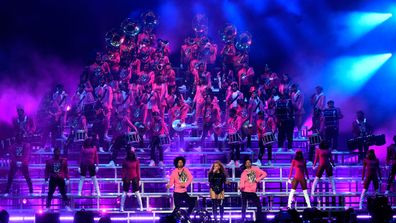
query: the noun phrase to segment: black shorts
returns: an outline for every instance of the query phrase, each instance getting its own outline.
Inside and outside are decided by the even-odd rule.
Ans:
[[[89,174],[91,177],[96,176],[96,173],[95,168],[96,168],[95,164],[89,164],[83,165],[85,164],[80,164],[80,176],[81,176],[85,177],[87,172],[89,172]]]
[[[316,177],[321,178],[325,170],[326,170],[326,176],[328,177],[332,177],[333,175],[333,169],[331,165],[329,164],[326,166],[319,166],[316,173]]]
[[[302,190],[307,190],[307,183],[306,179],[299,180],[295,179],[293,179],[292,184],[292,189],[296,190],[299,183],[300,183],[300,184],[302,188]]]
[[[132,179],[123,179],[123,191],[125,192],[129,192],[129,189],[132,183],[132,192],[136,192],[139,191],[139,180],[136,178]]]

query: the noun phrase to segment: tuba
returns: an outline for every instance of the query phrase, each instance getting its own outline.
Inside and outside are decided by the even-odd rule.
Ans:
[[[131,20],[131,19],[128,18],[124,20],[121,25],[123,32],[129,37],[133,37],[139,34],[140,30],[140,28],[137,22]]]
[[[108,45],[109,46],[118,48],[124,41],[125,38],[124,33],[119,30],[115,29],[113,29],[111,30],[105,34],[105,40]]]
[[[226,24],[221,33],[220,32],[222,40],[227,43],[229,42],[233,42],[237,34],[237,28],[232,24]]]
[[[244,32],[239,35],[236,45],[236,48],[241,51],[245,51],[249,50],[250,47],[252,43],[252,35],[248,32]]]
[[[193,19],[192,23],[192,27],[197,36],[203,36],[207,34],[208,30],[208,19],[206,15],[202,14],[197,14]]]

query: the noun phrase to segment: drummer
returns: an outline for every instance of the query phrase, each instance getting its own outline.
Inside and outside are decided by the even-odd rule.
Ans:
[[[231,159],[229,163],[228,162],[227,167],[231,168],[234,167],[239,167],[240,153],[240,149],[241,137],[239,133],[242,125],[242,119],[241,117],[237,115],[237,113],[236,109],[232,108],[229,112],[229,118],[227,122],[227,126],[228,126],[227,130],[228,136],[228,144],[231,150]]]
[[[126,151],[130,151],[130,147],[131,145],[129,144],[128,135],[133,133],[132,132],[136,133],[135,135],[137,136],[137,129],[135,125],[130,121],[130,109],[126,109],[124,113],[117,114],[116,120],[116,124],[113,129],[114,133],[113,134],[112,146],[113,148],[110,160],[109,166],[115,166],[116,159],[119,151],[122,147],[126,149]]]
[[[156,150],[158,150],[159,156],[159,161],[158,165],[159,167],[163,167],[164,166],[163,159],[163,149],[162,145],[169,144],[169,135],[167,127],[164,121],[160,116],[159,111],[153,111],[152,113],[153,119],[149,127],[149,131],[151,131],[151,143],[150,141],[151,156],[150,154],[151,160],[149,166],[153,168],[156,164],[155,159],[155,154]]]
[[[274,141],[274,133],[276,130],[276,125],[274,120],[272,116],[268,116],[267,118],[264,117],[264,113],[265,112],[261,111],[258,114],[258,120],[256,121],[259,146],[259,151],[258,158],[257,162],[256,162],[252,164],[259,166],[259,168],[262,164],[261,161],[263,157],[264,153],[264,149],[267,148],[268,152],[268,165],[271,165],[272,159],[272,144]]]

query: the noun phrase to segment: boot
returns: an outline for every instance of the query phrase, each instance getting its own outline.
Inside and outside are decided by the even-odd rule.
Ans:
[[[86,177],[81,176],[79,181],[78,190],[78,194],[76,195],[81,196],[82,196],[82,190],[85,178]]]
[[[307,190],[303,190],[303,194],[308,208],[311,208],[310,200],[308,194]]]
[[[139,206],[139,210],[142,211],[143,211],[142,199],[141,195],[139,191],[138,191],[134,193],[136,194],[135,195],[138,201]]]
[[[333,195],[335,195],[336,194],[335,181],[333,177],[329,177],[330,183],[331,181],[332,191]]]
[[[123,192],[121,196],[120,207],[120,212],[124,212],[124,206],[126,198],[126,192]]]
[[[101,195],[99,186],[98,181],[96,176],[93,176],[92,179],[96,193],[99,198]]]
[[[363,208],[363,202],[365,197],[366,191],[366,189],[363,189],[360,197],[359,205],[359,209],[362,210]]]
[[[292,200],[294,196],[296,190],[292,189],[291,190],[289,194],[287,207],[290,209],[291,209],[291,206]]]
[[[317,178],[316,176],[312,184],[311,193],[311,197],[315,196],[314,195],[316,186],[319,180],[318,176]]]

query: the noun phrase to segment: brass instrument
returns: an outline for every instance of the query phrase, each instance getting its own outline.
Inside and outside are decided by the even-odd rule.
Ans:
[[[172,127],[174,130],[179,132],[193,128],[192,127],[192,125],[183,123],[182,124],[180,119],[177,119],[172,122]]]

